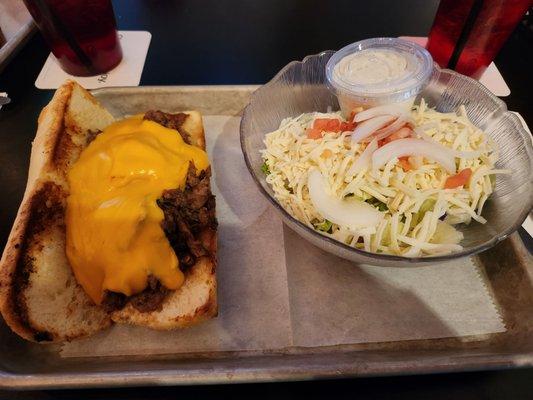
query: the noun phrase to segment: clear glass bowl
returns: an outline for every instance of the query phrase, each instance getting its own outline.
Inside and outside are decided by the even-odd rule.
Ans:
[[[497,175],[495,191],[485,205],[483,216],[489,221],[484,225],[474,221],[469,225],[458,225],[459,229],[464,233],[463,251],[443,256],[406,258],[398,256],[371,253],[351,247],[321,234],[295,219],[278,203],[260,168],[263,162],[259,150],[264,148],[263,141],[265,134],[278,128],[282,119],[296,116],[302,113],[316,111],[326,112],[329,107],[339,110],[337,98],[326,86],[325,67],[333,52],[327,51],[317,55],[309,56],[300,62],[294,61],[287,65],[269,82],[253,94],[249,105],[245,108],[240,128],[241,145],[247,167],[260,190],[277,210],[285,223],[305,239],[326,251],[355,262],[384,266],[412,266],[447,261],[481,252],[493,246],[518,229],[532,208],[533,202],[533,152],[531,136],[522,126],[517,116],[507,110],[506,105],[475,80],[449,70],[435,69],[430,82],[420,95],[433,107],[442,112],[453,112],[462,104],[466,109],[469,117],[474,124],[485,131],[499,145],[500,159],[495,167],[509,169],[514,173],[507,175]]]

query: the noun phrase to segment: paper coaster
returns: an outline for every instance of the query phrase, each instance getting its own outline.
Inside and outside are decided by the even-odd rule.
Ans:
[[[479,82],[489,89],[493,94],[499,97],[504,97],[509,96],[511,92],[509,88],[495,64],[492,62],[483,74],[479,80]],[[408,40],[416,43],[424,47],[426,46],[427,42],[427,37],[418,37],[402,36],[399,38]]]
[[[79,77],[73,76],[63,71],[52,53],[48,57],[42,69],[35,82],[35,86],[40,89],[56,89],[60,86],[68,79],[72,79],[77,81],[81,85],[87,89],[94,89],[103,87],[124,86],[138,86],[146,58],[148,49],[151,39],[151,34],[146,31],[119,31],[119,36],[123,52],[123,58],[120,64],[112,70],[105,74],[89,77]]]

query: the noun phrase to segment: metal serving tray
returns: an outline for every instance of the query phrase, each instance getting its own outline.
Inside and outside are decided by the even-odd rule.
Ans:
[[[301,380],[330,377],[428,373],[516,367],[533,365],[533,259],[516,233],[496,247],[480,255],[476,260],[483,271],[497,301],[507,329],[505,333],[489,335],[483,341],[467,342],[458,338],[419,340],[312,348],[299,348],[276,352],[226,352],[156,356],[72,358],[61,358],[56,345],[43,345],[26,342],[13,334],[2,321],[0,328],[0,387],[15,389],[194,384],[288,380]],[[239,115],[257,86],[216,86],[186,87],[149,87],[100,89],[92,92],[116,117],[152,108],[170,110],[197,109],[205,115]],[[123,97],[128,95],[128,102],[122,102]]]

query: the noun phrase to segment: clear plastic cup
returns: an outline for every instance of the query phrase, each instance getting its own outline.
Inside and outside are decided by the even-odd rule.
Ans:
[[[329,60],[326,67],[326,76],[328,85],[338,98],[342,113],[347,116],[355,109],[364,108],[364,109],[379,105],[392,104],[398,104],[403,106],[407,109],[411,108],[417,95],[421,92],[428,82],[432,74],[434,66],[432,58],[428,51],[415,43],[395,38],[374,38],[360,41],[349,45],[336,52]],[[364,55],[367,60],[371,58],[376,59],[376,54],[381,55],[389,62],[400,60],[401,72],[398,76],[384,76],[380,78],[379,69],[370,72],[375,75],[365,83],[365,68],[361,70],[361,78],[356,78],[344,75],[340,66],[352,65],[348,63],[349,58],[337,68],[335,68],[345,57],[349,57],[357,53]],[[377,63],[378,67],[388,67]],[[366,69],[371,64],[366,64]]]

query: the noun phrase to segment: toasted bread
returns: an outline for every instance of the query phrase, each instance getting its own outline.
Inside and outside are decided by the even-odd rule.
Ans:
[[[109,313],[92,302],[75,280],[65,253],[65,216],[66,198],[69,192],[67,172],[96,132],[100,131],[115,120],[91,94],[74,82],[68,82],[57,90],[51,102],[43,109],[38,121],[38,128],[32,149],[27,187],[7,244],[0,261],[0,310],[4,318],[13,331],[31,341],[59,342],[89,335],[109,327],[113,321],[147,326],[158,329],[168,329],[188,326],[217,314],[215,266],[216,232],[205,232],[201,240],[214,257],[202,257],[186,274],[185,284],[165,298],[161,311],[140,312],[129,304],[121,310]],[[205,140],[201,117],[198,112],[186,112],[189,116],[182,127],[189,135],[194,145],[205,149]]]

